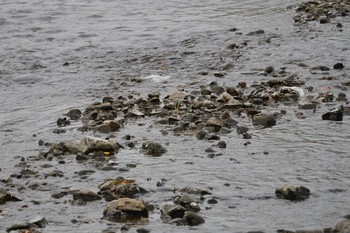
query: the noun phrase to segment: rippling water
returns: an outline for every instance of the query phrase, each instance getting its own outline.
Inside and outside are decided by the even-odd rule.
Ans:
[[[254,80],[265,78],[257,75],[256,69],[272,65],[279,67],[285,66],[299,74],[317,89],[329,84],[294,64],[304,62],[311,66],[322,65],[332,66],[337,60],[349,65],[349,19],[343,18],[343,32],[339,32],[331,25],[326,25],[323,29],[315,26],[310,29],[300,29],[292,25],[293,11],[286,8],[301,1],[263,1],[251,0],[247,1],[201,0],[196,1],[124,0],[87,0],[17,1],[1,0],[0,5],[0,111],[1,178],[17,172],[19,168],[14,167],[21,158],[38,154],[38,140],[55,141],[81,138],[81,134],[75,131],[76,123],[64,136],[51,134],[56,125],[56,119],[71,108],[82,108],[108,94],[114,96],[136,92],[144,94],[154,90],[166,94],[180,86],[187,86],[191,89],[214,80],[226,85],[235,84],[242,79],[251,84]],[[156,182],[165,177],[167,188],[193,186],[212,190],[213,196],[218,199],[218,204],[212,206],[203,202],[201,212],[207,221],[204,225],[196,227],[177,227],[161,223],[158,213],[153,214],[147,227],[154,232],[244,232],[256,230],[271,232],[281,228],[294,229],[308,229],[330,227],[350,211],[350,150],[349,117],[340,123],[322,122],[319,116],[326,108],[317,109],[316,114],[307,111],[308,116],[305,120],[296,119],[294,113],[299,110],[293,106],[278,106],[288,112],[275,128],[253,131],[252,145],[244,146],[245,141],[233,133],[222,137],[229,145],[222,155],[210,160],[202,149],[211,146],[206,142],[198,141],[192,137],[163,136],[150,120],[146,119],[144,126],[128,125],[117,137],[133,132],[137,140],[141,141],[146,138],[156,139],[168,145],[168,153],[160,158],[143,158],[138,151],[122,150],[117,157],[121,167],[128,163],[138,163],[138,167],[124,174],[107,174],[112,177],[121,175],[136,179],[139,184],[147,189],[154,189]],[[87,206],[75,206],[63,201],[53,202],[50,197],[51,192],[22,191],[18,194],[25,200],[19,203],[8,203],[2,207],[6,212],[5,216],[0,218],[0,231],[12,224],[29,220],[32,216],[43,215],[50,221],[46,232],[100,232],[109,226],[117,230],[119,226],[100,220],[105,203],[94,203]],[[54,164],[59,169],[64,169],[66,179],[49,177],[50,189],[56,192],[64,187],[94,187],[107,176],[99,170],[85,181],[74,177],[74,172],[89,168],[88,164],[77,164],[72,157],[72,162],[65,164],[64,168]],[[210,76],[198,78],[196,74],[203,69],[212,69],[223,60],[230,60],[225,51],[228,44],[246,40],[251,40],[243,58],[235,62],[235,68],[222,80]],[[311,189],[312,195],[306,202],[292,203],[274,198],[274,188],[287,183],[303,185]],[[144,77],[155,72],[173,77],[166,83],[147,82],[142,86],[121,86],[119,81],[131,77]],[[271,42],[256,41],[245,36],[248,32],[263,28]],[[148,201],[159,204],[160,200],[171,199],[172,193],[154,192],[144,198]],[[179,59],[179,53],[195,51],[195,55]],[[161,71],[157,65],[165,60],[169,68]],[[242,36],[227,31],[234,27],[238,28]],[[34,205],[30,201],[37,199],[42,200],[42,205]],[[77,219],[86,223],[72,224],[71,219]],[[23,204],[29,204],[29,209],[18,210]],[[344,79],[348,78],[349,69],[344,69]],[[154,62],[149,62],[146,56],[151,56]],[[20,186],[23,181],[19,180],[15,184]],[[337,94],[339,89],[332,87]]]

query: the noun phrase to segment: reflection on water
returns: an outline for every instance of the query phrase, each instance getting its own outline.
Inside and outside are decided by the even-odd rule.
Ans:
[[[81,138],[81,134],[75,130],[81,123],[74,123],[65,135],[52,134],[57,118],[72,108],[84,109],[90,102],[98,100],[108,94],[117,96],[135,92],[145,94],[155,90],[167,95],[179,85],[191,89],[190,84],[205,85],[215,80],[225,85],[236,85],[241,79],[251,83],[257,79],[264,79],[254,69],[273,65],[277,67],[285,66],[297,72],[312,86],[326,85],[295,64],[303,61],[311,66],[332,64],[336,61],[349,61],[346,50],[350,45],[347,39],[349,21],[344,22],[344,32],[335,31],[332,35],[313,31],[297,32],[291,21],[293,14],[287,7],[300,1],[248,1],[202,0],[198,1],[122,0],[15,1],[3,0],[0,4],[0,105],[1,178],[19,172],[14,166],[20,158],[38,154],[38,140],[56,141]],[[219,202],[214,206],[202,202],[206,224],[195,228],[177,227],[161,223],[156,210],[147,227],[154,232],[244,232],[256,230],[271,232],[281,228],[296,229],[318,229],[332,226],[344,215],[349,214],[349,201],[350,141],[348,117],[341,123],[319,121],[319,115],[325,108],[318,109],[316,113],[306,112],[306,119],[297,119],[294,114],[299,110],[294,106],[278,106],[279,110],[284,109],[288,112],[277,125],[271,129],[253,130],[252,144],[245,146],[245,141],[234,133],[222,136],[229,146],[221,155],[214,158],[208,158],[203,149],[209,147],[208,142],[199,141],[190,136],[176,137],[170,134],[165,138],[151,120],[145,119],[144,126],[127,125],[116,137],[120,138],[131,131],[139,142],[147,138],[155,138],[168,145],[166,155],[155,159],[141,156],[138,151],[122,150],[117,157],[120,166],[137,161],[139,166],[124,174],[129,178],[135,178],[140,185],[154,191],[156,182],[164,178],[168,180],[166,188],[193,186],[211,190]],[[63,201],[54,203],[50,197],[52,192],[28,191],[22,192],[25,204],[34,199],[42,199],[42,205],[30,205],[29,210],[17,211],[24,202],[7,204],[4,208],[8,213],[0,222],[0,231],[21,219],[28,220],[34,215],[44,215],[49,221],[48,232],[69,232],[84,231],[99,232],[108,226],[105,221],[100,220],[105,203],[94,203],[84,207],[70,205]],[[83,181],[73,176],[75,171],[92,168],[87,164],[78,164],[73,157],[64,167],[55,166],[64,171],[66,179],[60,180],[52,178],[45,180],[53,191],[66,187],[94,187],[107,176],[101,171]],[[224,79],[218,79],[211,76],[198,78],[198,72],[204,68],[214,70],[216,65],[231,58],[226,56],[225,50],[228,44],[247,41],[248,49],[241,59],[235,60],[234,68]],[[275,188],[285,183],[305,185],[312,191],[312,197],[303,203],[291,203],[273,198]],[[140,86],[109,85],[116,80],[137,77],[172,77],[160,83],[149,81]],[[172,197],[171,193],[153,192],[145,198],[155,204]],[[257,41],[244,35],[258,29],[265,29],[264,40]],[[88,223],[74,225],[69,222],[77,218]],[[229,33],[228,29],[237,27],[242,35]],[[163,64],[162,70],[153,64]],[[244,123],[252,126],[246,118]],[[344,190],[335,193],[330,190]]]

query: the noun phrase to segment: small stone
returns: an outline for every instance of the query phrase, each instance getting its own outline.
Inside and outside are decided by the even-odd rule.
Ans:
[[[69,110],[69,112],[64,115],[68,116],[71,120],[77,120],[81,117],[82,113],[79,109],[73,109]]]
[[[13,202],[21,201],[20,199],[7,192],[3,190],[0,190],[0,205],[6,204],[5,203],[10,201]]]
[[[194,212],[190,211],[186,211],[184,217],[183,217],[187,224],[187,225],[192,226],[196,226],[204,223],[205,221],[203,217],[202,217],[198,214]]]
[[[276,120],[274,116],[266,114],[260,113],[261,114],[257,114],[252,117],[252,121],[253,125],[257,126],[261,126],[265,128],[270,127],[276,125]]]

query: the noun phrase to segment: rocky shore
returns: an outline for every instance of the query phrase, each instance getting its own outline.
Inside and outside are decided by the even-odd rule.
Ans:
[[[139,154],[151,159],[158,159],[170,154],[167,144],[150,134],[142,139],[135,136],[138,132],[128,132],[128,126],[144,126],[146,121],[164,137],[170,136],[194,138],[208,146],[202,150],[206,158],[214,159],[227,151],[227,147],[232,141],[226,140],[228,135],[234,135],[245,141],[244,146],[254,143],[256,131],[268,129],[284,124],[286,114],[292,115],[296,119],[306,119],[313,116],[324,123],[348,121],[350,112],[348,95],[350,83],[349,65],[343,61],[334,60],[331,64],[308,65],[302,61],[298,62],[297,67],[327,83],[327,87],[320,88],[316,86],[298,72],[289,68],[267,65],[253,73],[257,80],[249,84],[243,76],[229,83],[225,80],[238,64],[244,64],[245,59],[249,59],[250,43],[259,44],[270,44],[273,37],[262,29],[246,33],[236,28],[226,29],[242,40],[224,45],[226,61],[223,57],[214,69],[197,68],[194,76],[202,77],[205,81],[194,81],[192,86],[177,85],[175,89],[149,90],[141,89],[148,83],[162,86],[172,81],[163,73],[145,77],[131,76],[111,81],[109,93],[82,109],[73,108],[54,119],[56,126],[53,133],[62,137],[62,141],[50,141],[43,138],[37,140],[41,151],[37,155],[19,158],[16,173],[1,176],[0,203],[0,218],[4,219],[11,202],[22,202],[27,192],[50,193],[49,200],[54,203],[66,202],[67,205],[78,206],[89,211],[94,202],[98,208],[93,210],[100,213],[102,220],[114,225],[100,232],[116,232],[115,226],[122,232],[151,232],[147,225],[160,219],[166,225],[180,227],[195,227],[207,224],[206,210],[214,208],[219,200],[212,189],[200,187],[194,181],[192,186],[169,187],[166,179],[155,182],[155,187],[141,187],[146,177],[129,177],[129,171],[143,165],[137,162],[120,167],[118,163],[123,163],[118,156],[124,151]],[[350,15],[350,1],[344,0],[340,1],[322,0],[304,2],[293,8],[296,15],[293,19],[296,28],[304,29],[310,27],[322,28],[326,24],[334,24],[337,31],[343,29],[342,18]],[[189,50],[180,55],[185,61],[175,57],[174,51],[160,57],[143,57],[129,61],[129,65],[140,67],[144,64],[155,70],[169,71],[176,65],[186,69],[186,59],[192,63],[192,56],[196,55]],[[308,201],[313,197],[313,190],[298,184],[281,184],[272,189],[269,198],[276,202],[287,201],[292,205]],[[20,219],[16,222],[6,222],[6,232],[45,232],[45,226],[56,223],[48,216],[33,217],[33,219]],[[313,230],[287,229],[278,229],[279,233],[295,232],[302,233],[320,232],[343,233],[350,233],[350,223],[349,216],[344,216],[345,220],[339,219],[327,228]],[[65,183],[65,180],[90,181],[90,185],[73,187],[58,186],[51,182]],[[40,200],[33,198],[22,205],[19,211],[23,211],[30,205],[43,205]],[[88,169],[71,171],[65,168],[71,163],[83,164]],[[70,141],[64,137],[72,131],[81,136]],[[156,200],[152,197],[161,191],[164,199]],[[85,224],[78,219],[68,219],[73,224]],[[131,88],[133,93],[119,90]],[[190,40],[181,43],[190,47]],[[103,175],[91,179],[97,173]]]

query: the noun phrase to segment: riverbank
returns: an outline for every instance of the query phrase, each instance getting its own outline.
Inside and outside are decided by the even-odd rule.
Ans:
[[[38,215],[44,216],[48,223],[42,231],[59,232],[66,231],[117,232],[123,229],[130,232],[198,231],[247,232],[252,231],[271,232],[279,229],[298,230],[331,228],[349,213],[348,204],[349,158],[347,147],[349,139],[346,129],[348,122],[348,94],[349,67],[348,49],[349,17],[331,17],[326,24],[318,18],[310,22],[301,10],[294,12],[295,7],[279,9],[272,18],[262,19],[261,27],[241,26],[232,22],[229,27],[201,31],[176,42],[152,47],[129,49],[121,55],[118,51],[100,52],[92,46],[93,55],[87,53],[88,57],[72,56],[55,65],[64,75],[58,86],[62,91],[58,99],[63,98],[66,92],[77,89],[87,80],[92,87],[83,93],[89,96],[87,101],[84,95],[74,96],[73,107],[66,103],[64,111],[53,101],[46,106],[36,102],[39,114],[45,106],[50,117],[41,115],[21,116],[27,124],[42,119],[47,128],[24,133],[25,143],[11,143],[20,131],[4,123],[6,161],[16,167],[1,165],[2,183],[6,191],[22,201],[8,202],[1,208],[2,219],[7,223],[1,229],[5,229],[16,223],[23,223]],[[114,223],[103,214],[111,196],[143,199],[147,205],[148,215],[142,214],[142,221]],[[175,197],[190,192],[192,205],[199,206],[198,218],[182,217],[176,221],[161,217],[165,202],[176,204]],[[306,186],[311,192],[311,197],[301,202],[293,202],[275,197],[275,189],[285,184]],[[88,135],[117,142],[112,147],[84,150],[77,146]],[[101,191],[100,184],[109,179],[116,180],[120,176],[131,182],[134,191],[119,194],[119,182]],[[341,122],[322,121],[322,115],[341,105],[345,106],[345,116]],[[49,70],[41,62],[33,68],[33,74],[44,74]],[[76,73],[76,86],[67,87],[63,83]],[[23,156],[16,152],[17,145],[30,145]],[[45,99],[56,86],[53,82],[51,89],[41,92],[39,99]],[[36,80],[25,80],[21,83],[30,87],[31,96]],[[159,143],[154,150],[148,151],[149,141]],[[281,20],[269,26],[263,23],[275,18]],[[12,112],[3,114],[7,119],[11,118]],[[196,219],[198,226],[188,219]],[[5,105],[13,104],[9,98]],[[101,192],[110,191],[107,197]],[[287,15],[290,19],[282,20]]]

